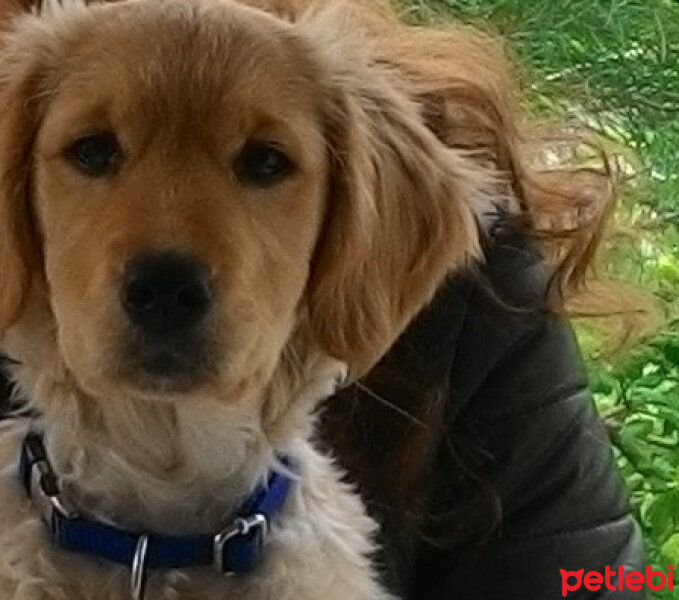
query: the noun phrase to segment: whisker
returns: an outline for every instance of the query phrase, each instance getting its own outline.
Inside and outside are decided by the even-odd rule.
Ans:
[[[422,428],[427,429],[428,425],[410,413],[381,396],[360,382],[354,382],[354,385],[360,390],[386,407],[413,423]]]

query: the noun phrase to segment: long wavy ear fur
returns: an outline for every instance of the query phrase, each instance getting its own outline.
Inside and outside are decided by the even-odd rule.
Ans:
[[[519,226],[527,237],[537,242],[553,272],[548,296],[552,307],[558,310],[583,288],[584,279],[591,280],[590,266],[614,203],[614,178],[601,143],[588,132],[557,123],[538,125],[520,110],[516,73],[502,40],[469,26],[451,23],[422,27],[404,25],[389,0],[333,0],[332,4],[353,20],[352,30],[360,29],[366,33],[373,62],[390,66],[408,86],[410,96],[423,105],[422,116],[427,126],[444,144],[473,154],[477,162],[491,169],[504,184],[495,189],[495,197],[501,202],[511,198],[511,226]],[[304,20],[305,15],[326,11],[329,3],[325,0],[240,0],[278,13],[294,21]],[[568,159],[569,151],[589,149],[600,158],[585,163]],[[610,294],[605,302],[595,300],[590,307],[597,313],[616,307]],[[564,159],[554,166],[555,151]],[[541,155],[549,155],[549,160],[535,159]]]
[[[328,36],[342,29],[338,13],[317,14],[299,26],[322,53],[321,65],[329,70],[322,99],[331,167],[326,220],[314,260],[308,294],[308,305],[312,328],[320,345],[329,354],[348,362],[352,376],[358,376],[368,370],[430,298],[447,274],[468,264],[479,252],[477,228],[470,206],[491,178],[458,151],[449,148],[436,139],[423,122],[420,105],[410,100],[401,82],[387,67],[372,63],[353,49],[366,46],[345,33],[328,40]]]
[[[40,120],[40,113],[44,98],[43,87],[49,52],[47,40],[28,35],[23,43],[8,44],[8,35],[0,29],[0,146],[0,335],[18,320],[26,303],[33,278],[41,273],[41,252],[37,233],[35,229],[30,198],[30,179],[32,167],[32,151]]]

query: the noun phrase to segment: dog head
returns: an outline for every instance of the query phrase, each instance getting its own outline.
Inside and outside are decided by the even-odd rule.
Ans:
[[[268,384],[288,347],[297,353],[320,352],[346,363],[353,378],[365,373],[385,352],[450,271],[462,266],[478,253],[471,206],[483,179],[467,159],[438,141],[424,125],[421,112],[398,75],[371,58],[368,44],[331,10],[291,24],[260,10],[226,0],[129,1],[90,5],[71,0],[16,19],[0,42],[0,331],[21,338],[36,330],[35,303],[52,325],[56,351],[65,368],[89,396],[101,399],[123,394],[149,399],[178,400],[207,394],[227,402],[259,394]]]

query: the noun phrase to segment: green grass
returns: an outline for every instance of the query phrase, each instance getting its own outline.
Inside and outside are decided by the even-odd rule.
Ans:
[[[604,251],[606,269],[616,277],[632,282],[663,301],[667,314],[665,326],[615,358],[605,357],[595,328],[581,325],[578,329],[589,366],[597,406],[611,434],[620,468],[630,489],[631,502],[645,534],[650,561],[656,565],[679,564],[679,0],[401,0],[396,2],[413,23],[457,19],[501,34],[509,40],[521,67],[527,107],[536,114],[558,116],[596,128],[625,156],[629,179],[621,190],[616,229],[625,232],[612,237]],[[677,592],[659,592],[656,598],[670,598]]]

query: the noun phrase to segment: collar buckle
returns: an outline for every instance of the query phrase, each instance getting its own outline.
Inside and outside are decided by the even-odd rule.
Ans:
[[[214,565],[218,572],[227,576],[231,576],[235,572],[225,570],[224,560],[225,556],[225,548],[227,543],[235,538],[239,537],[256,536],[256,542],[260,547],[263,543],[268,533],[269,526],[267,518],[263,513],[257,513],[247,517],[240,517],[234,520],[231,525],[214,536],[213,541],[213,559]]]

